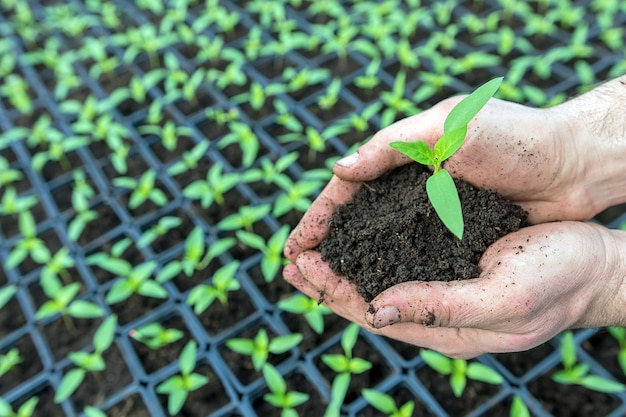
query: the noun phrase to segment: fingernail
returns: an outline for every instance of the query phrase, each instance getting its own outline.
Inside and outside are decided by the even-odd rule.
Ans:
[[[355,164],[358,161],[359,157],[358,151],[343,158],[336,162],[336,164],[346,168],[348,168]]]
[[[393,306],[385,306],[378,309],[374,315],[372,324],[374,328],[380,328],[394,324],[400,322],[401,318],[399,310]]]

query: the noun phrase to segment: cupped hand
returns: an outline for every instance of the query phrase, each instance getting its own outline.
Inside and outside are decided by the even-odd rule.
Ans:
[[[460,150],[444,163],[444,167],[454,176],[464,179],[475,186],[498,190],[501,195],[525,208],[529,213],[529,220],[534,223],[556,220],[586,220],[600,211],[599,203],[589,196],[589,187],[581,177],[593,167],[599,165],[588,160],[595,154],[586,149],[587,143],[578,139],[585,136],[572,127],[571,106],[558,106],[546,109],[537,109],[492,98],[469,124],[467,137]],[[315,248],[328,235],[328,221],[338,205],[348,202],[364,181],[372,180],[401,165],[414,162],[388,145],[393,141],[426,141],[431,147],[442,134],[444,121],[449,112],[462,97],[455,97],[443,101],[434,107],[415,116],[404,119],[382,130],[353,154],[338,162],[334,168],[335,175],[293,231],[286,245],[285,254],[293,262],[296,256],[304,250]]]
[[[412,344],[436,350],[452,357],[471,358],[487,352],[507,352],[527,350],[548,340],[565,329],[609,325],[623,320],[623,274],[619,273],[620,264],[619,250],[611,231],[595,224],[578,222],[559,222],[532,226],[506,236],[490,246],[481,259],[479,266],[481,273],[477,279],[452,282],[408,282],[389,288],[369,303],[363,300],[349,281],[333,273],[316,251],[303,251],[284,271],[284,278],[310,297],[321,300],[336,313],[376,333]]]

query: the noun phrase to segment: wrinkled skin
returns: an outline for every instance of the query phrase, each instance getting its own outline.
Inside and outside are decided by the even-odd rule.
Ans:
[[[441,135],[444,118],[460,98],[451,98],[418,115],[403,120],[379,132],[354,155],[338,162],[334,168],[335,175],[293,231],[285,246],[285,256],[292,262],[284,269],[284,278],[310,297],[317,299],[323,294],[324,304],[340,315],[373,332],[416,345],[437,350],[451,357],[470,358],[486,352],[506,352],[526,350],[545,342],[564,329],[615,324],[623,320],[623,266],[624,234],[591,224],[572,221],[538,224],[554,220],[586,220],[604,209],[608,203],[592,194],[594,182],[589,173],[601,162],[598,153],[586,139],[592,134],[572,121],[572,106],[559,106],[549,109],[534,109],[499,100],[491,100],[470,124],[464,146],[443,165],[455,176],[462,178],[476,186],[494,189],[526,209],[533,226],[504,237],[492,245],[481,258],[479,278],[451,283],[414,281],[397,285],[385,291],[368,304],[358,295],[350,282],[333,273],[314,250],[328,233],[328,221],[337,206],[348,201],[361,184],[410,161],[387,144],[392,141],[426,140],[431,146]]]

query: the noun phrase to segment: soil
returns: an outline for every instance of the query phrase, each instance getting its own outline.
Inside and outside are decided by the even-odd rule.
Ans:
[[[449,281],[476,278],[479,274],[478,262],[484,251],[498,239],[527,225],[527,213],[519,206],[509,203],[493,191],[476,188],[463,181],[455,180],[461,202],[465,224],[463,239],[459,240],[447,230],[434,211],[426,195],[425,184],[430,173],[420,164],[407,164],[378,179],[366,184],[354,195],[354,200],[338,207],[330,222],[330,234],[318,247],[323,257],[334,271],[354,282],[359,293],[368,302],[384,290],[399,283],[415,280],[430,281]]]

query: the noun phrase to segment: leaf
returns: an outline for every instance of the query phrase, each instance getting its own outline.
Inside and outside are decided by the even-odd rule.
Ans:
[[[397,407],[395,401],[387,394],[371,389],[366,388],[362,390],[362,394],[368,403],[381,412],[389,415],[396,411]]]
[[[580,381],[581,385],[589,389],[605,393],[615,393],[622,392],[626,389],[625,385],[616,381],[613,381],[603,377],[595,375],[589,375],[585,377]]]
[[[281,354],[291,349],[297,345],[303,340],[303,335],[299,333],[292,334],[283,336],[279,336],[272,339],[268,346],[268,351],[274,354]]]
[[[192,373],[196,363],[196,358],[197,346],[195,341],[191,340],[191,341],[187,343],[181,352],[179,359],[180,370],[183,375],[189,375]]]
[[[460,200],[453,180],[449,173],[444,169],[440,169],[438,172],[429,177],[426,184],[426,188],[429,199],[438,216],[446,227],[461,241],[464,229],[464,223]]]
[[[341,341],[341,345],[346,355],[351,356],[352,354],[352,350],[356,343],[359,333],[359,326],[353,323],[345,329],[342,335]]]
[[[86,372],[83,369],[77,368],[71,370],[63,377],[54,397],[54,403],[60,403],[66,399],[76,390],[83,380]]]
[[[516,395],[513,399],[511,406],[510,417],[532,417],[522,398]]]
[[[573,332],[567,331],[563,333],[561,341],[560,352],[563,365],[565,369],[569,369],[573,367],[576,362],[577,358],[576,347],[574,339]]]
[[[68,309],[68,313],[72,316],[76,318],[95,318],[100,317],[104,314],[104,310],[100,307],[94,303],[82,300],[76,300],[70,305]]]
[[[99,326],[94,335],[94,342],[93,342],[96,352],[103,352],[110,347],[113,341],[115,334],[115,330],[117,326],[117,315],[111,315],[104,320],[103,323]]]
[[[418,141],[416,142],[391,142],[390,145],[393,149],[395,149],[404,154],[413,160],[421,164],[425,165],[434,166],[436,163],[434,153],[424,141]]]
[[[462,395],[465,388],[467,382],[466,375],[462,373],[453,373],[450,377],[450,385],[453,391],[454,395],[458,398]]]
[[[17,291],[17,287],[14,285],[8,285],[0,290],[0,309],[10,301],[13,297]]]
[[[447,375],[451,374],[452,370],[452,360],[445,356],[437,352],[431,350],[425,349],[420,350],[420,356],[428,366],[439,373],[443,375]]]
[[[464,141],[467,131],[466,125],[464,127],[447,132],[434,144],[434,154],[436,159],[437,169],[440,164],[451,156],[460,148]]]
[[[471,362],[468,366],[466,373],[467,377],[474,380],[483,382],[491,384],[500,384],[503,382],[503,378],[501,374],[489,367],[480,363],[476,362]]]
[[[265,364],[262,370],[263,375],[266,382],[271,392],[276,393],[285,393],[287,388],[285,381],[281,375],[276,369],[275,367],[270,364]]]
[[[491,80],[479,87],[473,92],[458,103],[451,111],[448,115],[444,123],[444,133],[459,129],[467,126],[473,117],[479,112],[498,89],[504,77],[500,77]]]

